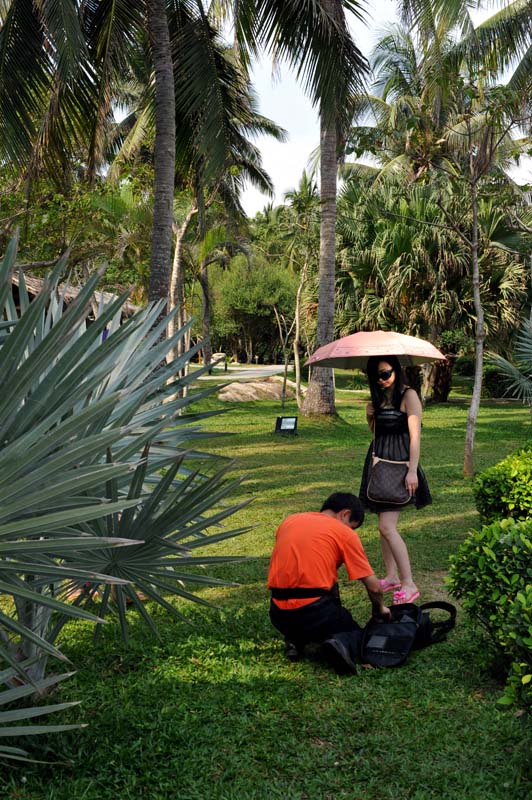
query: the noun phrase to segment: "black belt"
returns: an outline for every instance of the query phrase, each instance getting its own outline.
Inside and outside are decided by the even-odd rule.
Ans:
[[[334,587],[330,589],[316,588],[270,588],[272,598],[278,600],[309,598],[332,595]]]

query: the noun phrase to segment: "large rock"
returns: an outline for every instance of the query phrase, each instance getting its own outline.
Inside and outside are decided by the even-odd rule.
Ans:
[[[227,385],[219,392],[218,398],[225,402],[245,402],[265,399],[282,401],[283,376],[271,376],[258,381],[234,382]],[[295,397],[295,383],[292,381],[287,381],[286,392],[286,397],[291,398]],[[302,392],[307,390],[302,386]]]

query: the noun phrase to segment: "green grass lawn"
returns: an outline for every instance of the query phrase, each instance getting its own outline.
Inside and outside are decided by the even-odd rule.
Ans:
[[[282,412],[278,404],[263,402],[241,404],[228,415],[211,419],[206,427],[232,434],[209,442],[208,450],[236,458],[236,471],[247,476],[234,500],[254,500],[233,518],[233,526],[252,525],[252,530],[211,550],[257,556],[253,561],[220,567],[213,574],[241,583],[238,588],[208,589],[203,594],[220,605],[216,611],[180,603],[191,622],[179,622],[154,608],[161,635],[157,643],[132,614],[131,646],[125,649],[114,626],[107,626],[101,643],[93,649],[90,626],[78,622],[66,628],[60,644],[79,672],[61,687],[60,700],[82,699],[67,719],[89,723],[81,730],[33,740],[34,757],[56,762],[50,765],[22,765],[0,775],[1,797],[23,800],[174,800],[430,800],[524,800],[532,795],[528,762],[531,734],[513,714],[496,705],[501,683],[485,669],[484,644],[472,635],[462,615],[447,642],[412,655],[398,670],[359,670],[358,676],[340,677],[318,659],[292,664],[284,659],[281,640],[269,623],[265,580],[276,527],[287,513],[317,508],[332,490],[356,490],[369,439],[364,419],[365,392],[339,389],[337,420],[315,421],[299,417],[297,438],[273,435],[276,415],[298,413],[292,402]],[[469,400],[456,394],[447,405],[427,408],[423,423],[422,460],[433,494],[434,505],[420,512],[406,510],[400,524],[408,542],[416,579],[424,600],[444,597],[448,557],[478,521],[469,482],[462,478],[463,443]],[[479,470],[493,464],[531,435],[528,410],[511,401],[483,402],[477,430],[476,465]],[[360,584],[351,584],[341,575],[342,596],[362,624],[369,617],[369,602]],[[360,533],[377,574],[382,570],[375,516],[370,516]],[[213,409],[218,403],[214,398],[202,404]]]

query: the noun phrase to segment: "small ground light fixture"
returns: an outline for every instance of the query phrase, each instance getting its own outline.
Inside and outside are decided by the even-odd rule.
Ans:
[[[291,435],[297,435],[297,416],[278,416],[276,420],[275,433]]]

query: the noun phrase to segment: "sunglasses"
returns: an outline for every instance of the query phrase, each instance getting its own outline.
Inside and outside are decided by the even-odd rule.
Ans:
[[[389,369],[387,370],[382,370],[378,372],[378,380],[386,381],[387,380],[391,377],[394,372],[394,369]]]

